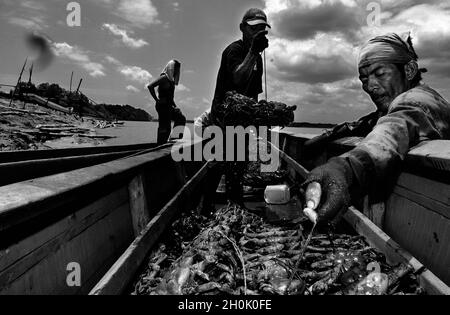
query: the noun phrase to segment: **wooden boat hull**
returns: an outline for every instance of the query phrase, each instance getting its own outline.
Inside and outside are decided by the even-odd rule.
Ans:
[[[171,148],[167,147],[158,151],[73,171],[0,187],[0,294],[87,294],[130,244],[146,224],[170,199],[199,166],[195,163],[184,166],[180,163],[175,163],[171,157]],[[68,267],[70,263],[79,264],[81,273],[81,286],[68,286],[67,279],[70,273]]]
[[[171,155],[171,147],[150,153],[60,174],[0,187],[0,294],[121,294],[129,283],[164,229],[179,212],[190,208],[198,202],[210,164],[203,162],[174,162]],[[422,269],[422,264],[402,247],[355,209],[351,209],[346,216],[348,222],[373,245],[386,254],[393,262],[408,261],[418,270]],[[448,286],[436,276],[434,270],[421,270],[420,277],[427,292],[431,294],[450,294]],[[302,149],[288,141],[282,142],[287,154],[282,154],[284,163],[288,166],[292,175],[302,179],[306,170],[296,163],[289,148]],[[73,271],[71,262],[80,266],[81,280],[80,286],[74,285],[69,281]],[[194,144],[184,143],[187,148]]]

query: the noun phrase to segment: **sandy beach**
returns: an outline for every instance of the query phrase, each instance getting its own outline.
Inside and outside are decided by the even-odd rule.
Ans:
[[[17,100],[9,105],[10,100],[6,98],[0,98],[0,151],[28,150],[53,149],[67,147],[90,146],[94,146],[103,144],[103,138],[97,138],[96,127],[97,120],[92,118],[82,117],[72,114],[67,114],[37,105],[32,104]]]

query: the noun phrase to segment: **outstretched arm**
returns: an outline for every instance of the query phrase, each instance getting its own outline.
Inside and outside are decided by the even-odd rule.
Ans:
[[[307,181],[306,199],[311,201],[311,208],[318,212],[319,220],[333,220],[341,211],[345,211],[349,205],[351,196],[349,192],[367,193],[370,186],[376,183],[381,190],[389,181],[389,177],[393,174],[411,146],[415,146],[420,140],[441,138],[440,132],[435,126],[439,120],[437,116],[432,115],[433,109],[430,105],[417,102],[400,102],[392,105],[388,115],[380,119],[372,132],[353,150],[336,158],[331,159],[328,163],[313,170]]]

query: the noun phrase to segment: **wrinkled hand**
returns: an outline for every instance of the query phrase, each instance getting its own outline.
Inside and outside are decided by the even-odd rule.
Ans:
[[[269,34],[268,33],[267,31],[261,31],[257,33],[254,35],[251,46],[251,51],[258,54],[265,50],[269,45],[268,40],[265,35]]]
[[[306,189],[305,197],[307,207],[317,212],[319,222],[332,221],[339,218],[338,214],[342,213],[347,210],[350,204],[350,196],[349,189],[352,183],[353,177],[352,169],[346,160],[338,157],[330,159],[328,163],[317,168],[312,171],[303,185]]]

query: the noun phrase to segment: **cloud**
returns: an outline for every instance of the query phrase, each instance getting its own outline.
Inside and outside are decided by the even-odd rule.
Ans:
[[[120,17],[126,21],[132,26],[144,29],[151,25],[161,23],[158,17],[158,12],[156,8],[153,4],[151,0],[100,0],[99,2],[108,7],[112,13]]]
[[[269,61],[268,66],[269,75],[286,82],[293,82],[313,84],[320,83],[329,83],[354,77],[356,73],[356,48],[353,42],[357,38],[362,19],[360,13],[362,9],[357,6],[355,1],[347,0],[340,1],[296,0],[265,0],[266,9],[269,19],[273,26],[274,33],[270,35],[270,45],[267,51]]]
[[[177,90],[183,92],[187,92],[191,91],[189,88],[182,84],[180,84],[177,86]]]
[[[15,25],[31,30],[37,30],[41,31],[46,28],[49,28],[44,14],[46,9],[45,5],[39,2],[35,1],[28,0],[19,2],[17,7],[17,2],[7,1],[1,6],[0,15],[1,18],[6,20],[10,24]]]
[[[105,56],[106,61],[116,66],[117,71],[123,75],[124,75],[127,80],[138,82],[145,85],[151,81],[153,77],[150,72],[138,66],[125,65],[120,61],[113,57],[109,55]]]
[[[105,76],[105,69],[103,65],[99,63],[93,62],[90,59],[88,52],[76,46],[72,46],[65,42],[61,43],[54,43],[53,48],[55,55],[59,57],[65,58],[72,61],[76,64],[84,69],[93,77],[98,77]]]
[[[27,9],[38,10],[45,10],[45,6],[42,3],[30,0],[26,1],[22,1],[21,3],[21,6]]]
[[[381,5],[381,27],[368,26],[367,19],[371,12],[366,9],[371,0],[264,0],[265,9],[273,29],[269,33],[270,45],[266,53],[269,89],[269,98],[292,104],[298,104],[300,109],[296,114],[296,120],[303,120],[337,122],[355,119],[373,110],[373,104],[362,90],[357,74],[357,59],[360,45],[372,37],[392,32],[412,31],[414,45],[419,56],[419,66],[428,68],[429,72],[424,75],[425,82],[439,83],[444,95],[450,95],[450,37],[450,3],[443,0],[385,0],[375,1]]]
[[[45,23],[41,18],[37,17],[28,18],[12,17],[8,17],[8,22],[13,25],[15,25],[31,30],[42,30],[48,26]]]
[[[124,66],[120,67],[119,72],[125,76],[128,80],[135,81],[144,84],[148,83],[152,78],[153,77],[148,71],[141,68],[137,66]]]
[[[106,61],[117,66],[121,66],[123,64],[115,58],[111,56],[107,55],[105,58]]]
[[[156,24],[160,24],[161,22],[158,18],[159,12],[153,4],[151,0],[98,0],[95,2],[100,2],[110,10],[114,14],[120,17],[129,23],[131,26],[139,28],[144,29],[151,25]]]
[[[361,89],[361,84],[358,79],[352,78],[330,83],[309,84],[288,82],[277,80],[270,82],[268,94],[270,100],[279,101],[283,102],[289,105],[297,105],[298,109],[295,113],[295,121],[328,122],[334,123],[354,120],[376,109],[370,99]]]
[[[131,85],[128,85],[126,88],[127,90],[133,92],[138,93],[140,90],[137,88]]]
[[[410,8],[398,14],[394,19],[394,23],[408,25],[412,31],[413,41],[421,62],[430,70],[430,74],[433,74],[448,78],[450,77],[450,65],[448,61],[450,60],[450,7],[442,8],[438,6],[434,6],[427,4],[422,4]]]
[[[108,30],[114,35],[121,37],[122,42],[127,46],[134,49],[141,48],[147,45],[149,45],[149,43],[142,39],[135,39],[129,36],[128,32],[126,30],[120,29],[117,25],[113,24],[109,24],[105,23],[102,27]]]
[[[355,48],[344,40],[334,36],[322,35],[313,40],[305,41],[292,41],[284,39],[276,39],[271,42],[271,46],[267,53],[269,60],[268,70],[270,74],[289,82],[318,83],[327,83],[342,80],[354,76],[356,72],[355,68],[356,64]]]
[[[274,31],[280,38],[297,39],[310,39],[321,33],[339,33],[348,36],[353,35],[354,32],[359,29],[363,21],[362,17],[360,13],[362,7],[356,7],[354,3],[350,1],[343,2],[339,1],[291,1],[291,5],[284,7],[275,5],[270,11],[270,18]],[[267,1],[274,3],[281,1]]]
[[[174,11],[180,11],[180,6],[178,2],[175,2],[171,5],[173,5]]]

